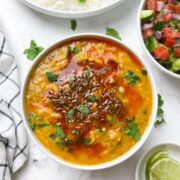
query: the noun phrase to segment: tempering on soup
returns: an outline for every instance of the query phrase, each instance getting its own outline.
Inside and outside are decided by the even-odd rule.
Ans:
[[[140,139],[149,123],[152,109],[152,90],[147,72],[137,58],[121,46],[104,41],[86,39],[77,41],[70,42],[57,48],[44,57],[32,72],[26,90],[25,101],[27,117],[29,124],[40,142],[51,152],[65,161],[82,165],[95,165],[110,161],[124,154],[136,144]]]

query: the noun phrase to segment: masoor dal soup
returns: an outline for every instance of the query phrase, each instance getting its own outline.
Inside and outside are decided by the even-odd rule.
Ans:
[[[26,90],[25,101],[27,117],[30,127],[40,142],[51,152],[65,161],[82,165],[94,165],[110,161],[124,154],[136,144],[141,138],[145,130],[148,125],[152,109],[152,88],[148,77],[148,73],[134,55],[121,46],[104,41],[84,39],[84,40],[70,42],[59,47],[51,52],[45,57],[41,61],[32,72]]]

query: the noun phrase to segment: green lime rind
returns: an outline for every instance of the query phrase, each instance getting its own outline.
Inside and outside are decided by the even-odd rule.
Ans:
[[[160,158],[168,157],[168,152],[165,150],[159,150],[159,151],[152,155],[148,161],[146,167],[146,172],[145,170],[146,178],[148,180],[149,180],[151,166]]]
[[[149,173],[150,171],[149,176],[149,180],[159,180],[163,179],[170,180],[180,180],[180,164],[175,160],[169,157],[161,157],[163,158],[158,158],[151,167]]]

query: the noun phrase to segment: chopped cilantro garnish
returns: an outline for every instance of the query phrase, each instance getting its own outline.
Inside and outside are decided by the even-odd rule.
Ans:
[[[70,83],[71,82],[72,82],[76,81],[76,77],[72,76],[69,78]]]
[[[84,144],[84,145],[89,146],[91,143],[91,139],[89,138],[83,138],[83,140],[82,140]]]
[[[91,72],[93,72],[93,69],[89,67],[86,71],[81,74],[85,77],[89,77]]]
[[[50,123],[40,123],[39,122],[38,127],[43,128],[47,127],[49,124]]]
[[[137,85],[136,84],[140,79],[135,73],[131,71],[127,71],[125,75],[125,78],[128,82],[130,84],[133,86]]]
[[[82,104],[80,104],[77,108],[81,113],[85,114],[89,114],[90,112],[89,108],[86,106]]]
[[[30,126],[33,131],[35,131],[36,127],[36,124],[32,123]]]
[[[52,140],[56,139],[57,135],[56,137],[56,134],[52,134],[54,133],[50,134],[49,136]]]
[[[144,69],[140,72],[144,75],[147,75],[147,71]]]
[[[80,51],[80,48],[76,47],[73,48],[73,53],[76,54],[80,53],[81,49]]]
[[[33,112],[27,115],[29,116],[27,117],[28,121],[37,120],[39,120],[41,118]]]
[[[129,136],[136,141],[139,141],[141,137],[140,132],[138,125],[134,123],[135,122],[131,120],[127,120],[127,126],[125,130],[125,134]]]
[[[95,101],[96,103],[96,96],[92,95],[89,95],[88,98],[89,101],[94,103]]]
[[[74,116],[74,110],[72,109],[68,112],[67,117],[68,121],[69,120],[73,118]]]
[[[75,129],[77,130],[72,130],[71,133],[73,135],[79,135],[81,130],[79,129]]]
[[[162,31],[165,26],[165,22],[157,22],[159,23],[155,24],[154,29],[156,31]]]
[[[80,3],[85,3],[87,1],[85,0],[79,0]]]
[[[72,20],[70,21],[71,23],[71,29],[75,31],[77,27],[77,23],[76,20]]]
[[[58,75],[57,75],[52,72],[46,72],[46,76],[49,81],[52,82],[56,82],[58,78]]]
[[[156,128],[162,124],[165,123],[165,120],[163,119],[159,120],[156,120],[155,124],[154,125]]]
[[[158,95],[158,108],[157,115],[157,119],[154,125],[156,128],[160,125],[164,123],[165,123],[164,116],[164,109],[163,111],[162,107],[164,103],[164,100],[163,100],[161,95],[159,93]]]
[[[36,42],[33,40],[31,40],[30,45],[31,46],[27,49],[25,49],[23,53],[26,54],[27,59],[32,60],[34,60],[44,48],[40,46],[37,46]]]
[[[58,138],[65,138],[66,135],[65,134],[62,128],[61,127],[57,127],[57,129],[56,134]]]
[[[121,122],[117,121],[114,116],[115,115],[107,115],[106,119],[111,126],[116,125],[121,125]]]
[[[100,128],[102,127],[98,128],[98,130],[100,133],[104,133],[106,131],[105,128]]]
[[[63,146],[65,144],[61,141],[57,141],[56,144],[58,146]]]
[[[114,30],[116,29],[111,28],[107,28],[106,31],[106,35],[108,35],[116,38],[120,40],[121,40],[121,38],[118,32],[119,31]]]
[[[62,141],[60,140],[55,143],[59,146],[68,146],[72,144],[72,141],[68,139],[64,141]]]

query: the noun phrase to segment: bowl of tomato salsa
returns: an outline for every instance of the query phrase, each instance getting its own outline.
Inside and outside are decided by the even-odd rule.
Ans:
[[[77,34],[79,35],[70,36],[57,42],[42,52],[36,59],[29,72],[23,85],[22,94],[22,112],[25,126],[29,134],[41,150],[51,158],[62,164],[75,168],[87,170],[94,170],[106,168],[113,166],[124,161],[130,157],[141,147],[148,137],[153,126],[157,111],[157,96],[155,84],[149,69],[143,62],[127,45],[116,39],[104,35],[94,34]]]
[[[173,77],[180,79],[180,2],[177,0],[143,0],[140,6],[138,18],[139,33],[142,45],[150,58],[162,71]]]

